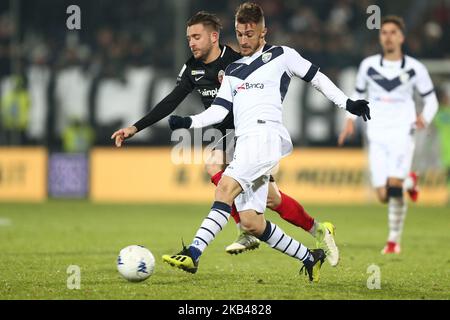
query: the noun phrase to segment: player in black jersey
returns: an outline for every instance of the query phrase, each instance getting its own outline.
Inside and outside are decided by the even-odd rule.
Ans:
[[[241,55],[229,47],[220,45],[219,40],[221,26],[219,19],[215,15],[202,11],[194,15],[187,23],[187,39],[193,56],[183,66],[178,76],[175,88],[145,116],[132,126],[118,130],[111,136],[117,147],[121,147],[123,141],[130,138],[138,132],[154,124],[172,113],[188,94],[195,90],[199,93],[205,108],[210,107],[219,89],[224,71],[229,64],[241,58]],[[326,250],[333,259],[331,265],[336,265],[338,261],[338,252],[333,239],[334,227],[328,223],[319,223],[312,218],[297,201],[280,191],[271,179],[267,207],[279,213],[282,218],[312,234],[316,239],[316,245]],[[206,170],[211,177],[211,181],[217,186],[222,175],[225,165],[226,150],[230,147],[225,143],[235,139],[222,139],[211,153],[210,157],[206,162]],[[249,234],[241,232],[238,239],[225,249],[228,253],[237,254],[247,250],[256,249],[259,245],[259,239]],[[223,137],[234,128],[233,116],[231,111],[223,122],[214,127],[221,131]],[[233,205],[232,215],[238,226],[240,221],[239,215]]]

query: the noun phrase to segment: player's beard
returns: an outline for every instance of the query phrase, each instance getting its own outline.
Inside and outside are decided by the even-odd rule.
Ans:
[[[198,48],[196,53],[193,52],[194,56],[195,59],[198,60],[203,61],[207,60],[208,57],[211,52],[212,48],[212,44],[207,48],[202,50]]]
[[[245,46],[246,47],[241,47],[241,54],[244,56],[252,56],[257,50],[260,46],[261,43],[259,42],[253,46],[249,45]],[[245,50],[245,51],[243,50],[244,48]]]
[[[384,49],[385,54],[391,54],[396,52],[396,47],[395,49],[392,45],[392,47],[388,47]]]
[[[251,47],[247,46],[243,47],[241,46],[240,50],[242,55],[244,56],[248,56],[251,55],[252,49],[251,51]]]
[[[395,53],[395,52],[397,49],[395,45],[394,46],[393,42],[389,41],[384,44],[384,48],[383,48],[385,53],[388,54],[390,54]]]

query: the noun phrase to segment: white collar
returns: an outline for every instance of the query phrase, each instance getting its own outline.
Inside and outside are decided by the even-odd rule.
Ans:
[[[244,57],[244,62],[248,62],[250,63],[255,60],[262,54],[264,49],[266,45],[267,44],[263,45],[258,51],[256,51],[253,55]]]

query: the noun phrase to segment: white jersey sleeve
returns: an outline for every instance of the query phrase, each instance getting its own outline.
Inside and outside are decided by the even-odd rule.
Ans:
[[[230,111],[218,105],[213,105],[201,113],[197,115],[191,116],[192,122],[190,128],[201,128],[219,123],[223,121],[229,112]]]
[[[319,67],[313,64],[309,61],[301,56],[297,51],[291,48],[283,46],[286,68],[290,77],[294,75],[302,79],[307,82],[311,82],[314,87],[340,108],[345,108],[348,97],[325,75],[319,71]]]
[[[427,124],[431,123],[438,109],[438,103],[433,84],[429,74],[425,66],[420,63],[417,68],[417,75],[416,88],[419,93],[422,97],[424,101],[424,106],[422,114]]]
[[[294,76],[301,78],[307,82],[310,82],[319,69],[318,67],[314,65],[309,61],[301,56],[297,51],[289,47],[283,46],[285,66],[289,76],[291,77]]]
[[[314,77],[311,82],[314,88],[315,88],[327,97],[331,101],[340,108],[346,109],[346,103],[349,98],[330,80],[327,76],[319,71]]]
[[[428,72],[425,66],[421,63],[419,64],[418,64],[416,69],[417,75],[416,87],[420,94],[423,96],[433,91],[434,87],[432,81]]]
[[[215,99],[212,104],[208,109],[197,115],[191,117],[192,121],[191,128],[201,128],[222,122],[228,114],[232,110],[233,106],[233,96],[231,90],[230,82],[228,77],[224,75],[221,86],[219,90]]]

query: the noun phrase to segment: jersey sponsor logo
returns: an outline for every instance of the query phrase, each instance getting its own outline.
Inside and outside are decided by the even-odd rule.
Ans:
[[[374,101],[376,101],[384,103],[402,103],[406,102],[406,99],[400,98],[394,98],[387,96],[382,96],[380,97],[374,97]]]
[[[224,70],[220,70],[218,73],[218,79],[219,83],[222,83],[224,75],[225,75],[225,71]]]
[[[272,53],[271,52],[267,52],[263,54],[262,56],[262,60],[265,64],[266,63],[270,61],[272,57]]]
[[[399,77],[400,82],[403,84],[407,83],[408,82],[410,78],[410,74],[406,73],[408,72],[403,72],[405,73],[402,73]]]
[[[205,76],[201,75],[203,76],[195,77],[195,81],[197,82],[203,78]]]
[[[192,76],[203,75],[205,75],[205,70],[192,70],[191,73]]]
[[[237,86],[235,90],[233,90],[233,96],[237,95],[236,94],[245,90],[258,89],[263,90],[264,88],[264,84],[262,83],[251,83],[245,82],[238,86]]]
[[[218,88],[214,88],[216,89],[199,89],[197,90],[199,94],[203,97],[216,97],[216,96],[218,92]]]

